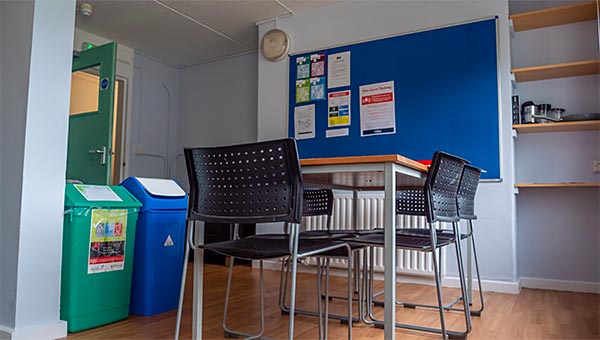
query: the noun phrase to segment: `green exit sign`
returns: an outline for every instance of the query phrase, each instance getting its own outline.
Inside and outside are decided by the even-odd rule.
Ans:
[[[83,42],[82,45],[82,50],[87,50],[91,49],[95,47],[92,43],[87,42]]]

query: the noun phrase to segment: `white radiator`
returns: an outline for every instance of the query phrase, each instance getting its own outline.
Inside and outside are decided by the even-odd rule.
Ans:
[[[358,216],[356,229],[365,230],[383,227],[384,200],[384,196],[382,192],[375,193],[359,193],[358,198]],[[421,252],[398,250],[396,261],[398,274],[427,275],[433,275],[433,268],[431,254]],[[332,230],[354,229],[352,224],[353,218],[353,193],[334,191],[334,206],[331,227]],[[398,227],[428,228],[425,217],[398,215],[397,218]],[[327,218],[323,216],[304,218],[302,224],[302,230],[322,230],[326,229]],[[376,271],[383,271],[383,248],[376,248],[374,262]],[[339,267],[346,267],[345,260],[337,260],[332,262],[332,266]],[[444,261],[441,261],[441,268],[444,268]],[[442,228],[439,223],[435,228]],[[314,259],[310,262],[314,265]]]

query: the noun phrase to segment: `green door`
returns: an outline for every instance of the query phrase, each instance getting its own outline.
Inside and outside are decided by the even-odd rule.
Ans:
[[[87,184],[99,184],[108,185],[111,177],[111,165],[115,76],[117,43],[110,43],[83,51],[73,57],[73,80],[71,94],[71,110],[69,118],[68,152],[67,159],[67,179],[80,180]],[[74,90],[75,82],[80,80],[83,85]],[[78,103],[80,98],[82,103]]]

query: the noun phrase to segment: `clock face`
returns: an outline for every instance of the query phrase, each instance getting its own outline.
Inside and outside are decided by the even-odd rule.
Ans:
[[[263,37],[261,46],[261,50],[265,58],[270,61],[276,61],[280,60],[285,57],[289,50],[290,45],[289,42],[289,38],[287,34],[281,30],[277,29],[272,29],[266,33]]]

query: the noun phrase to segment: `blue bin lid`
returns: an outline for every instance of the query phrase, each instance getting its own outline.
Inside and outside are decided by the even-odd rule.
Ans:
[[[176,181],[169,179],[164,179],[129,177],[120,184],[124,187],[142,203],[141,212],[152,210],[187,210],[188,202],[187,194],[181,188]]]

